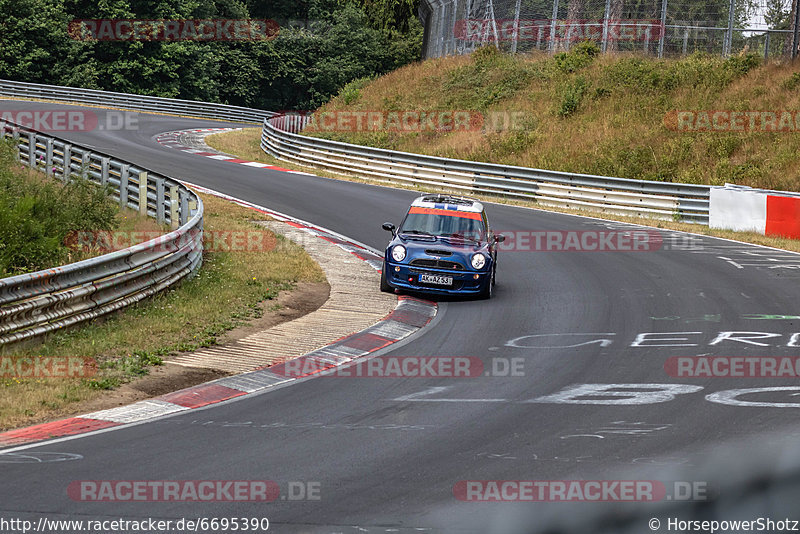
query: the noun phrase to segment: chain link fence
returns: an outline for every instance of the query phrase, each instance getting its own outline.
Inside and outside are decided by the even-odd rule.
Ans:
[[[565,51],[581,41],[594,41],[606,52],[621,51],[642,53],[660,57],[690,54],[696,51],[726,55],[742,52],[758,53],[768,59],[796,56],[798,37],[795,31],[797,17],[791,0],[424,0],[419,11],[425,27],[424,53],[426,58],[468,53],[481,46],[492,45],[510,53],[523,53],[537,50],[551,52]]]

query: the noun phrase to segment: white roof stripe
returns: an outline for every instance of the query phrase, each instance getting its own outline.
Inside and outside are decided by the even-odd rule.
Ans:
[[[483,210],[483,205],[479,202],[473,199],[467,197],[450,195],[443,195],[440,197],[434,194],[429,194],[417,198],[412,202],[411,206],[415,207],[434,208],[441,208],[444,204],[447,209],[454,209],[458,211],[481,213]],[[458,203],[448,202],[448,199],[468,201],[473,204],[467,205]]]

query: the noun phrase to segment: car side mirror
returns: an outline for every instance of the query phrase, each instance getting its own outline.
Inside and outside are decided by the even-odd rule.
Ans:
[[[495,235],[494,238],[496,243],[501,243],[505,241],[506,240],[506,236],[502,234],[497,234],[499,235]]]
[[[394,233],[396,229],[395,225],[389,222],[386,222],[382,224],[382,228],[387,231]]]

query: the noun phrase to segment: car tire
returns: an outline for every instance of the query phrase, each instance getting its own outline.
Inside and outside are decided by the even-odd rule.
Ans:
[[[493,266],[491,275],[489,280],[486,284],[484,288],[482,288],[479,294],[479,298],[484,300],[488,300],[492,297],[495,283],[496,273],[496,268]]]
[[[389,285],[386,277],[387,267],[384,262],[381,274],[380,285],[380,292],[393,293],[395,289]]]

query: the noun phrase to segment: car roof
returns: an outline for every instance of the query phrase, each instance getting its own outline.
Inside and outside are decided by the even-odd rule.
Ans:
[[[477,213],[483,213],[483,205],[476,200],[467,197],[439,194],[430,194],[418,197],[412,202],[411,207],[416,207],[440,209]]]

